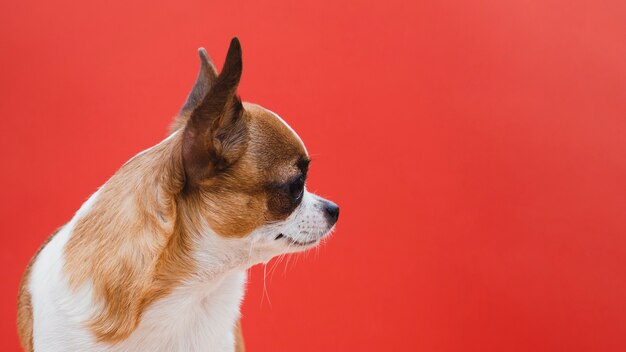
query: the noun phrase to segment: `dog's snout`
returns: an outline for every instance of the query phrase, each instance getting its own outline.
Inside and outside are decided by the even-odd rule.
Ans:
[[[324,205],[325,215],[331,224],[335,224],[337,222],[339,215],[339,206],[336,204],[330,201],[326,201]]]

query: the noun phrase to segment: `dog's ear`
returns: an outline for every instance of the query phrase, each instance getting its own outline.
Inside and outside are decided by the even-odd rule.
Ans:
[[[213,176],[226,169],[241,157],[247,145],[247,129],[244,121],[243,106],[236,93],[242,72],[242,54],[239,40],[235,37],[231,42],[222,71],[216,78],[211,88],[191,114],[184,128],[182,150],[187,185],[196,183]]]
[[[200,60],[200,69],[195,83],[186,101],[181,110],[181,114],[190,113],[198,107],[215,82],[218,75],[214,65],[204,48],[199,48],[198,52]]]
[[[195,83],[176,119],[170,128],[170,134],[182,127],[188,118],[189,114],[195,110],[200,104],[211,88],[214,84],[218,75],[214,65],[204,48],[199,48],[198,52],[200,60],[200,69]]]

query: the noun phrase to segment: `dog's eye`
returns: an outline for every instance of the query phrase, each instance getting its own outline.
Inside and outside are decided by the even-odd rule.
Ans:
[[[301,199],[303,194],[304,186],[304,177],[300,177],[297,179],[289,185],[289,191],[292,198],[293,199],[297,201]]]

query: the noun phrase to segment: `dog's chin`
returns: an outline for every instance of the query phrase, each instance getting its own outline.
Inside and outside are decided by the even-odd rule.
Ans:
[[[334,228],[334,226],[326,231],[317,235],[313,239],[307,238],[302,239],[300,238],[295,238],[286,233],[280,233],[274,237],[274,242],[278,243],[285,248],[286,252],[298,252],[307,250],[313,248],[317,246],[327,237],[328,237]]]
[[[296,239],[286,234],[280,233],[275,237],[274,241],[280,244],[283,248],[285,252],[298,252],[307,250],[319,245],[321,241],[325,236],[318,236],[314,239]]]
[[[303,249],[317,245],[320,241],[322,237],[316,239],[310,240],[297,240],[290,236],[281,233],[275,237],[275,241],[280,241],[281,243],[291,247],[299,248],[303,248]]]

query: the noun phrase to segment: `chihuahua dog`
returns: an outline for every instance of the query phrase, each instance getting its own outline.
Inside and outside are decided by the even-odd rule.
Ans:
[[[201,65],[197,80],[165,140],[131,158],[82,205],[73,218],[56,232],[32,259],[25,273],[19,294],[18,327],[21,343],[26,351],[244,351],[238,312],[246,281],[246,270],[254,264],[266,262],[276,255],[307,250],[316,246],[332,231],[339,215],[339,206],[307,191],[305,186],[310,158],[301,139],[278,115],[257,105],[241,102],[236,92],[242,72],[241,45],[235,37],[231,42],[222,71],[219,75],[203,48],[199,50]]]

